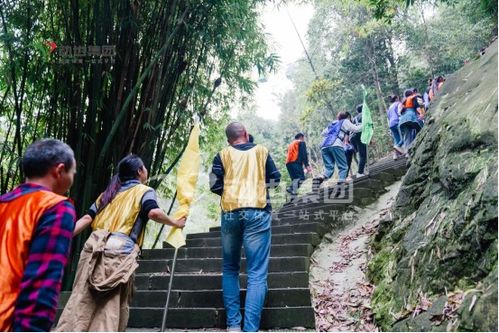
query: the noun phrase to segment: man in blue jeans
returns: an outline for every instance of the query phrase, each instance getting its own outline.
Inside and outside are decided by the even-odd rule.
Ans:
[[[222,283],[224,304],[226,310],[227,324],[227,331],[240,331],[242,318],[240,307],[240,293],[239,278],[241,255],[241,247],[244,246],[246,258],[247,280],[247,289],[245,302],[244,331],[257,331],[259,328],[261,316],[267,290],[267,279],[271,240],[271,207],[267,188],[277,187],[281,176],[266,148],[249,142],[249,136],[244,126],[240,123],[235,122],[228,125],[226,129],[226,134],[229,146],[225,148],[214,158],[210,182],[211,191],[221,196],[222,215],[221,220],[222,227],[223,273]]]
[[[340,112],[337,117],[337,120],[331,123],[322,133],[324,138],[321,145],[321,149],[324,165],[324,174],[314,179],[315,187],[333,176],[334,172],[335,163],[338,168],[338,183],[344,183],[346,179],[348,171],[348,166],[345,151],[345,138],[348,133],[356,133],[361,131],[363,125],[353,125],[349,118],[349,113],[345,112]]]
[[[394,95],[389,97],[391,104],[387,111],[387,115],[389,126],[392,136],[394,144],[394,152],[393,159],[397,159],[402,156],[404,152],[402,147],[403,143],[399,128],[399,117],[398,110],[401,103],[398,96]]]

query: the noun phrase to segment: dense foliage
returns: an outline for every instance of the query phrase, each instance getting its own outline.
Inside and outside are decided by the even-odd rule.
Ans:
[[[262,74],[275,68],[278,58],[270,53],[258,14],[265,2],[253,0],[178,1],[60,0],[0,0],[0,191],[4,193],[23,180],[18,160],[28,144],[41,137],[59,138],[74,147],[79,170],[70,194],[80,215],[105,187],[117,161],[129,152],[140,154],[150,171],[151,185],[171,197],[174,191],[172,178],[164,182],[164,175],[171,174],[186,144],[194,113],[202,117],[202,146],[205,176],[212,158],[225,141],[222,129],[229,119],[229,110],[236,101],[248,101],[255,87],[251,72],[256,70]],[[398,0],[368,1],[314,0],[315,13],[308,30],[308,50],[317,72],[312,71],[305,57],[288,68],[287,73],[295,87],[280,98],[282,113],[277,124],[257,119],[250,113],[240,116],[255,134],[256,141],[271,147],[273,156],[287,181],[284,158],[287,145],[298,131],[306,132],[315,173],[321,170],[320,131],[341,111],[352,111],[362,100],[361,84],[366,86],[375,124],[375,134],[370,150],[370,157],[380,157],[390,151],[391,143],[385,119],[386,97],[407,87],[424,89],[428,77],[451,73],[476,54],[496,31],[497,3],[485,0],[477,7],[472,0],[410,2],[409,8]],[[80,249],[87,235],[83,234],[73,244],[73,258],[69,270],[74,273]],[[214,198],[207,208],[209,217],[216,217],[217,209]],[[202,195],[209,193],[205,184],[201,188]]]
[[[362,103],[362,85],[366,86],[368,94],[367,102],[373,114],[375,132],[369,155],[376,158],[386,154],[392,147],[386,119],[386,109],[389,104],[388,96],[393,94],[402,95],[404,89],[414,87],[421,91],[426,90],[428,78],[452,73],[469,60],[477,56],[480,49],[489,44],[491,37],[497,33],[494,15],[468,0],[448,2],[411,1],[409,8],[397,1],[364,1],[318,0],[314,2],[315,12],[308,29],[308,51],[311,57],[315,73],[305,57],[288,69],[288,74],[294,85],[293,89],[281,98],[282,115],[280,121],[280,132],[289,141],[299,129],[307,133],[312,159],[320,165],[321,156],[318,147],[321,139],[320,133],[336,116],[339,111],[347,111],[355,115],[355,106]],[[379,6],[390,3],[390,11],[384,14],[390,14],[390,20],[377,19]]]
[[[132,152],[141,155],[153,178],[150,185],[157,187],[161,178],[153,177],[171,172],[186,142],[194,112],[202,118],[204,127],[203,144],[209,143],[214,130],[226,116],[230,104],[236,96],[245,96],[253,91],[254,85],[249,73],[256,67],[260,73],[272,69],[276,59],[268,51],[262,28],[258,20],[259,1],[242,0],[238,1],[121,1],[109,0],[73,1],[47,0],[23,1],[1,1],[0,6],[0,117],[2,121],[0,136],[0,191],[5,192],[24,179],[18,163],[25,147],[38,138],[52,137],[61,139],[74,148],[79,169],[71,193],[79,213],[83,212],[106,186],[114,165],[126,154]],[[76,249],[81,247],[85,235],[74,243]],[[72,260],[72,270],[78,261]],[[50,45],[58,47],[51,52]]]

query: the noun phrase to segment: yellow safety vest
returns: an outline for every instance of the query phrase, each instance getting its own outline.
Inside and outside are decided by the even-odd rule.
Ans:
[[[231,211],[242,208],[265,208],[267,204],[267,192],[265,176],[265,167],[268,154],[268,150],[259,144],[254,147],[245,151],[234,148],[230,146],[221,151],[220,155],[224,170],[224,188],[221,200],[221,206],[223,211]]]
[[[144,194],[152,188],[142,184],[137,184],[129,189],[118,193],[110,203],[101,211],[95,217],[91,225],[93,230],[103,229],[112,232],[121,232],[129,236],[141,210],[141,201]],[[143,242],[144,230],[142,230],[140,235],[137,240],[137,244],[140,246]]]

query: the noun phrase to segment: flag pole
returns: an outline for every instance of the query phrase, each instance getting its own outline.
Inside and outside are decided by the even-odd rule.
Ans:
[[[170,297],[173,281],[174,274],[178,251],[178,248],[175,248],[174,254],[171,271],[170,272],[170,276],[167,294],[166,301],[163,313],[162,323],[161,328],[161,332],[165,331],[168,309]]]
[[[199,171],[200,161],[199,147],[200,119],[196,113],[193,118],[194,122],[187,145],[183,154],[188,153],[183,157],[179,167],[180,172],[177,175],[177,192],[180,205],[174,215],[174,219],[186,218],[188,214],[190,205],[193,199]],[[180,229],[173,227],[167,237],[166,241],[175,248],[170,272],[170,276],[164,309],[161,328],[161,332],[165,331],[167,317],[177,258],[179,248],[186,245],[185,239]],[[221,80],[217,80],[214,89],[220,84]]]

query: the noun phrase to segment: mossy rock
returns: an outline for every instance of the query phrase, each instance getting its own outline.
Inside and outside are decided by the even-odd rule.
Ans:
[[[497,40],[489,48],[485,55],[450,76],[430,109],[425,127],[417,137],[412,154],[411,163],[393,206],[393,220],[381,224],[379,231],[372,243],[375,254],[368,266],[368,276],[376,286],[372,299],[372,305],[377,322],[383,330],[438,331],[447,329],[448,322],[442,322],[435,313],[449,290],[469,290],[460,310],[458,321],[451,330],[497,330],[497,169]],[[416,307],[421,293],[435,301],[431,309],[415,317],[400,319],[401,315]],[[473,303],[471,311],[464,310]]]

